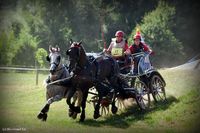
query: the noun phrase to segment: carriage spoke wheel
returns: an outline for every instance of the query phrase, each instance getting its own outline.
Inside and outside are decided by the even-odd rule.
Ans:
[[[119,110],[122,110],[126,108],[124,102],[124,101],[121,97],[117,97],[115,100],[116,105]]]
[[[135,96],[136,101],[140,108],[140,109],[145,110],[147,110],[150,106],[150,93],[149,89],[144,82],[140,81],[136,81],[135,84],[135,89],[137,89],[136,98]]]
[[[160,102],[165,101],[166,101],[165,85],[164,81],[157,75],[154,75],[151,79],[150,84],[152,95],[155,101],[156,102],[162,101]]]
[[[105,116],[109,114],[109,106],[102,106],[101,104],[100,109],[100,114],[101,116]]]
[[[110,114],[109,113],[109,106],[111,102],[109,98],[108,97],[104,97],[101,101],[100,108],[100,115],[103,116]]]
[[[105,99],[102,99],[101,104],[100,102],[100,107],[99,112],[101,116],[104,116],[109,114],[109,103],[107,102],[110,102]],[[91,99],[93,100],[90,100],[93,104],[94,109],[95,108],[99,98],[98,96],[93,96]]]

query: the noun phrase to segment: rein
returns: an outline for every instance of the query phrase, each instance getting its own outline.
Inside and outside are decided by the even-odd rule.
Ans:
[[[70,79],[71,78],[73,77],[71,76],[66,78],[65,78],[54,81],[49,83],[48,85],[52,85],[58,83],[62,82],[60,81],[65,81]]]

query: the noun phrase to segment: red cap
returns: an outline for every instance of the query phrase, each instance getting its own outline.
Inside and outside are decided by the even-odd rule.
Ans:
[[[140,34],[136,34],[135,36],[134,34],[134,41],[136,39],[140,39],[141,41],[141,35]]]
[[[122,31],[117,31],[115,34],[116,38],[117,36],[122,37],[124,36],[124,32]]]

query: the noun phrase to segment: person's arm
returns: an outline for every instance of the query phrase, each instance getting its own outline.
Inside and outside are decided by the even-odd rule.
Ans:
[[[128,48],[129,49],[128,43],[126,39],[124,49],[125,52]]]
[[[125,40],[124,50],[124,54],[127,55],[131,54],[130,53],[130,52],[127,40]]]
[[[111,42],[108,48],[109,49],[104,49],[103,52],[105,52],[109,54],[110,54],[113,46],[113,43]]]
[[[107,50],[109,52],[111,52],[113,45],[113,43],[111,42]]]
[[[144,52],[149,52],[151,55],[152,51],[147,44],[143,44]]]
[[[133,51],[133,46],[131,46],[133,45],[129,46],[127,50],[125,52],[126,55],[128,55],[132,54],[134,50]]]

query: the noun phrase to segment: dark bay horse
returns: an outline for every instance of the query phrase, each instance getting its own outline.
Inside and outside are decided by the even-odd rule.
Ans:
[[[46,100],[47,100],[46,104],[38,115],[38,119],[40,119],[44,121],[46,121],[47,117],[47,115],[50,105],[51,104],[56,101],[59,101],[64,98],[67,98],[67,91],[69,90],[70,86],[62,86],[54,84],[52,84],[54,81],[68,78],[70,75],[68,69],[62,64],[61,63],[61,59],[60,50],[58,47],[54,48],[50,46],[49,49],[50,54],[47,57],[47,61],[51,62],[50,63],[50,70],[49,68],[50,74],[47,80],[45,81],[47,82],[46,89]],[[77,91],[75,94],[73,101],[73,103],[74,105],[77,100],[77,106],[80,106],[81,102],[82,95],[81,91]],[[77,113],[74,113],[69,110],[69,116],[71,116],[74,118],[76,117]]]
[[[67,100],[69,101],[67,103],[71,109],[73,107],[72,106],[70,102],[71,97],[72,97],[74,92],[76,89],[74,88],[81,88],[83,95],[82,102],[81,107],[82,105],[82,111],[80,121],[84,121],[85,117],[85,110],[89,87],[90,88],[94,86],[97,89],[99,100],[95,107],[94,116],[95,120],[96,119],[100,116],[99,112],[100,106],[100,100],[101,102],[103,96],[107,95],[109,93],[109,87],[117,89],[122,90],[122,87],[118,81],[119,79],[118,74],[119,76],[119,67],[116,61],[112,58],[108,56],[103,55],[91,62],[87,56],[85,51],[83,47],[80,42],[74,42],[70,41],[71,46],[67,51],[66,53],[69,57],[70,62],[69,67],[69,71],[71,71],[74,73],[72,79],[73,89],[71,89],[71,93],[68,96]],[[114,102],[112,102],[112,112],[115,113],[117,112],[117,107],[116,107]],[[105,81],[109,83],[108,87],[103,84]]]

